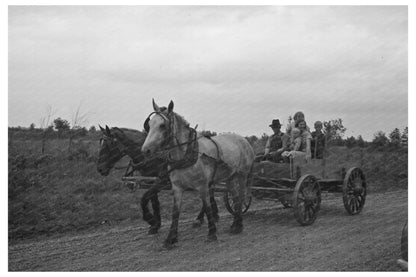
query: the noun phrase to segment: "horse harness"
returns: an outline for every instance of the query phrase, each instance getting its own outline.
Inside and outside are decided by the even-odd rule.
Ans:
[[[100,140],[100,145],[102,145],[103,141],[110,141],[111,144],[115,144],[115,148],[122,154],[126,154],[126,149],[129,148],[125,146],[121,143],[118,143],[118,139],[107,135],[103,134],[102,138]]]
[[[168,171],[169,174],[172,170],[183,169],[193,166],[197,161],[200,153],[196,128],[189,127],[190,130],[187,142],[181,143],[178,142],[178,144],[169,146],[169,143],[173,143],[175,139],[178,140],[172,133],[173,127],[173,121],[170,117],[163,113],[154,111],[147,118],[144,123],[144,128],[148,133],[150,129],[149,123],[150,119],[153,114],[157,114],[161,116],[164,120],[168,122],[168,130],[167,128],[168,135],[167,139],[161,144],[165,147],[163,151],[167,151],[166,160],[170,168]],[[210,186],[212,184],[217,172],[218,164],[226,164],[221,158],[221,150],[217,143],[209,136],[203,136],[208,139],[215,145],[217,154],[217,158],[209,156],[204,153],[201,155],[203,155],[214,161],[214,173],[210,182]],[[186,145],[186,148],[184,156],[182,159],[176,160],[172,159],[170,155],[170,150],[183,145]]]

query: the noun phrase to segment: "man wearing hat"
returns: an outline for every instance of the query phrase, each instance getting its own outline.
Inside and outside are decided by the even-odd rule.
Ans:
[[[286,150],[288,143],[289,136],[280,131],[281,127],[281,125],[279,119],[273,119],[272,124],[268,125],[273,129],[274,134],[269,137],[266,144],[265,150],[265,154],[264,158],[267,160],[271,160],[275,162],[278,162],[282,160],[281,154]]]

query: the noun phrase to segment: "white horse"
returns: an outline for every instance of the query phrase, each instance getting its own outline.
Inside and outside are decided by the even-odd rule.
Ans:
[[[169,162],[169,175],[172,185],[174,200],[172,214],[172,222],[168,236],[164,245],[169,248],[177,242],[178,222],[181,206],[183,191],[188,188],[198,190],[207,215],[209,228],[208,241],[216,240],[216,226],[212,211],[211,203],[207,199],[211,185],[220,181],[226,181],[227,187],[233,198],[235,212],[233,222],[230,229],[231,233],[239,233],[243,231],[242,214],[242,202],[250,184],[252,167],[255,155],[251,146],[245,138],[235,134],[222,134],[209,138],[198,134],[183,117],[173,111],[174,104],[172,100],[167,109],[161,109],[153,100],[153,111],[149,116],[144,127],[149,131],[141,151],[148,156],[160,151],[168,151],[167,158]]]

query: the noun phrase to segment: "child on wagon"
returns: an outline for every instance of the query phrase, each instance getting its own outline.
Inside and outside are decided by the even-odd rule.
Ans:
[[[282,153],[282,156],[287,157],[291,156],[290,155],[294,156],[305,155],[305,153],[301,151],[302,149],[302,138],[300,129],[296,128],[292,128],[291,133],[290,143],[289,150]]]

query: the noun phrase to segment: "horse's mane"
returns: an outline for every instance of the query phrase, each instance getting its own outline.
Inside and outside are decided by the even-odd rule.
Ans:
[[[129,132],[142,133],[141,131],[134,129],[122,127],[121,128],[117,127],[113,127],[112,129],[118,130],[120,131],[124,131],[122,132],[126,131]]]
[[[177,120],[181,123],[186,126],[189,126],[190,125],[188,121],[182,116],[174,112],[175,113],[173,113],[176,119]]]
[[[116,135],[117,135],[117,132],[119,132],[122,134],[124,134],[127,141],[121,141],[124,143],[133,144],[142,145],[145,139],[146,135],[145,133],[134,129],[128,128],[124,128],[115,127],[111,128],[113,134]],[[116,132],[113,131],[118,131]]]

